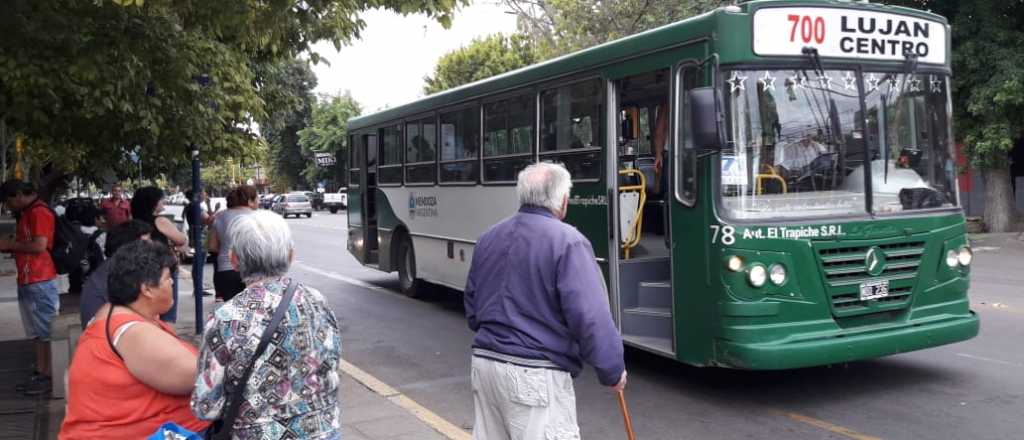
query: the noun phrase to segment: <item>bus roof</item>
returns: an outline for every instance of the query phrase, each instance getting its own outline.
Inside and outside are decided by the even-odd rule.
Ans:
[[[492,95],[594,69],[623,59],[641,55],[711,35],[714,29],[716,16],[732,13],[750,13],[759,8],[777,6],[826,6],[881,11],[919,17],[947,24],[947,20],[941,16],[910,8],[848,0],[750,0],[739,4],[739,10],[728,10],[735,7],[724,7],[696,16],[559,57],[437,93],[397,107],[352,119],[348,123],[349,131],[355,131],[440,108],[455,105],[485,96]]]

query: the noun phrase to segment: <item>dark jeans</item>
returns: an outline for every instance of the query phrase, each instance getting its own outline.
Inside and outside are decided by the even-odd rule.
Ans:
[[[221,298],[226,301],[229,300],[245,289],[245,285],[241,278],[238,271],[230,270],[216,272],[214,276],[214,286],[217,298]]]

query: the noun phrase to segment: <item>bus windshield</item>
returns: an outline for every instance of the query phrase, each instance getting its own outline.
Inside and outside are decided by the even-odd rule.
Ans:
[[[866,131],[860,130],[856,121],[862,115],[857,72],[850,70],[749,70],[728,72],[725,87],[729,94],[728,107],[732,143],[721,152],[721,195],[724,214],[732,219],[808,218],[866,215],[865,148],[870,149],[873,196],[873,211],[884,213],[915,209],[955,206],[952,173],[945,173],[950,145],[944,81],[942,93],[935,97],[921,96],[920,83],[905,81],[902,74],[866,76],[865,82],[869,125]],[[890,79],[907,88],[902,92],[880,90],[883,79]]]

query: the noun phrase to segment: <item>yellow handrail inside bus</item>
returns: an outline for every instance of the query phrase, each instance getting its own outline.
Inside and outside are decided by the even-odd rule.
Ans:
[[[783,195],[788,192],[787,184],[784,178],[778,174],[774,167],[767,165],[765,167],[768,172],[764,174],[757,174],[755,177],[755,194],[763,194],[763,187],[762,180],[764,179],[777,180],[781,185]]]
[[[620,176],[636,175],[639,179],[639,184],[635,185],[619,186],[619,193],[630,192],[638,192],[640,197],[635,220],[629,232],[629,236],[623,242],[622,247],[624,254],[624,259],[630,259],[630,250],[640,243],[642,228],[642,218],[644,205],[646,198],[646,179],[643,173],[637,169],[626,169],[618,171]]]

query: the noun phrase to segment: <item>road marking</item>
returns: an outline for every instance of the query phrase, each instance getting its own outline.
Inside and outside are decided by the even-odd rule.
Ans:
[[[326,271],[297,261],[293,264],[303,270],[305,270],[329,278],[369,289],[378,290],[388,290],[382,287],[368,283],[364,281],[337,273]]]
[[[1024,364],[1001,360],[979,356],[962,353],[956,353],[956,356],[982,361],[1004,365],[1018,367],[1024,367]]]
[[[781,414],[793,420],[803,423],[837,434],[856,440],[881,440],[881,438],[859,433],[850,429],[822,420],[796,413],[792,412],[781,412]]]
[[[387,384],[345,360],[340,360],[340,370],[354,379],[372,391],[405,410],[450,440],[470,440],[471,436],[469,433],[431,411]]]

